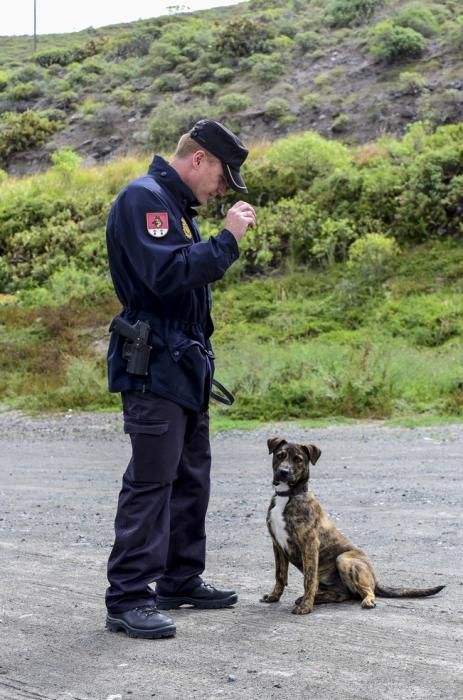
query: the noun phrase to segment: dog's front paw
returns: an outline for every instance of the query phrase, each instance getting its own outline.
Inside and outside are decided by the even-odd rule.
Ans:
[[[265,594],[260,600],[260,602],[267,603],[271,603],[278,602],[280,598],[281,597],[273,593],[269,593],[271,594]]]
[[[362,600],[361,605],[362,608],[367,609],[371,609],[376,607],[376,603],[374,598],[372,597],[366,597],[366,598]]]
[[[294,614],[298,615],[307,614],[311,613],[313,609],[313,606],[307,605],[296,604],[293,608],[291,612]]]

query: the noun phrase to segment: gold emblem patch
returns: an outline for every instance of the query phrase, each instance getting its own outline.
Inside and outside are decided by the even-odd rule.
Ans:
[[[190,240],[192,239],[192,233],[185,219],[183,218],[182,217],[181,222],[182,227],[185,237]]]

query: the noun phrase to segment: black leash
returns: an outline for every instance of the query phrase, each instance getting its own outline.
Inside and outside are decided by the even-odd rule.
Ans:
[[[220,394],[212,390],[210,394],[212,398],[223,404],[228,405],[232,405],[235,399],[232,393],[225,388],[221,383],[214,379],[213,378],[212,383],[220,392]]]

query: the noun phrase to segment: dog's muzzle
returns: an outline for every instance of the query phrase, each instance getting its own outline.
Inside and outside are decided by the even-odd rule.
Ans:
[[[275,479],[274,477],[273,485],[277,485],[279,483],[283,482],[283,483],[287,482],[290,474],[290,470],[288,468],[280,467],[275,474]]]

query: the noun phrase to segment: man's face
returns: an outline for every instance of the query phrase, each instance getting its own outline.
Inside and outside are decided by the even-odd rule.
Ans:
[[[223,167],[221,161],[215,157],[205,153],[199,150],[194,156],[195,168],[194,182],[191,188],[200,204],[205,204],[211,199],[215,197],[223,197],[228,189],[228,185],[223,172]]]

